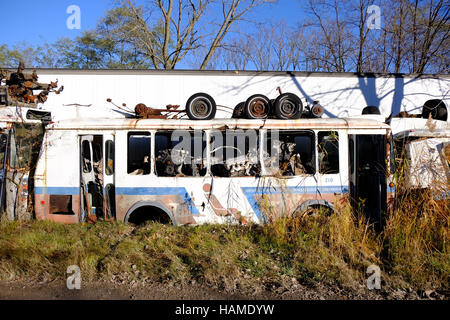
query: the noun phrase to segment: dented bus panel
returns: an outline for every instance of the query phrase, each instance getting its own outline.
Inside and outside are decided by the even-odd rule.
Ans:
[[[396,146],[398,159],[404,157],[407,163],[406,187],[413,190],[430,189],[434,191],[434,194],[439,194],[439,198],[442,196],[447,198],[449,193],[448,188],[450,184],[450,126],[449,122],[432,119],[397,119],[396,122],[391,123],[393,131],[393,136]]]
[[[326,208],[330,210],[350,197],[366,198],[370,206],[366,213],[373,222],[378,223],[387,211],[388,195],[393,194],[386,182],[390,174],[385,159],[390,157],[386,147],[390,126],[373,120],[353,119],[246,120],[242,119],[220,119],[204,121],[161,119],[87,119],[81,120],[65,120],[48,125],[44,138],[34,177],[35,211],[36,218],[69,223],[102,219],[138,223],[147,220],[152,220],[180,225],[211,223],[262,223],[287,215],[301,214],[312,209]]]

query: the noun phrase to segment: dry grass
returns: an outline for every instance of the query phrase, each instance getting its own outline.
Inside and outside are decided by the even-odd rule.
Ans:
[[[192,280],[229,291],[244,289],[261,290],[268,288],[289,287],[292,283],[286,280],[294,278],[301,283],[323,283],[340,286],[352,290],[365,290],[366,268],[373,263],[382,269],[382,285],[386,288],[411,288],[417,290],[448,290],[450,281],[449,222],[449,200],[437,200],[432,192],[413,193],[409,191],[399,194],[396,211],[387,219],[385,229],[378,234],[362,218],[354,213],[348,205],[340,205],[337,214],[304,218],[291,217],[274,219],[265,225],[228,226],[224,225],[206,225],[194,227],[175,227],[152,223],[137,228],[119,223],[98,223],[94,225],[65,225],[42,221],[26,222],[0,222],[0,279],[29,278],[38,280],[65,278],[66,267],[73,264],[80,265],[84,279],[139,281],[149,279],[153,281],[188,283]]]
[[[384,259],[391,272],[396,275],[398,280],[397,284],[401,285],[401,281],[411,284],[415,287],[426,288],[442,285],[448,288],[450,281],[450,254],[449,250],[450,210],[450,199],[435,200],[439,195],[429,190],[427,191],[407,191],[402,194],[397,204],[397,208],[389,218],[384,233]]]
[[[66,225],[43,221],[34,221],[30,222],[18,221],[11,222],[2,220],[0,224],[0,279],[8,279],[16,277],[29,277],[40,281],[57,277],[65,277],[66,268],[70,265],[79,265],[86,279],[93,279],[97,273],[96,266],[98,260],[110,251],[110,246],[121,238],[122,234],[133,228],[125,225],[112,223],[108,224],[88,225],[84,227],[80,225]]]

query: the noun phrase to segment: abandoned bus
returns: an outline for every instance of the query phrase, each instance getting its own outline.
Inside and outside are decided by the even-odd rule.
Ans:
[[[45,219],[67,223],[101,219],[138,223],[150,220],[180,225],[210,223],[262,223],[278,216],[322,208],[333,209],[336,203],[349,196],[353,199],[364,199],[364,213],[374,222],[379,222],[387,209],[387,203],[392,197],[393,188],[386,183],[389,176],[389,126],[376,120],[358,119],[318,119],[274,120],[219,119],[203,121],[172,119],[107,119],[77,120],[58,121],[47,126],[35,173],[35,215],[37,219]]]

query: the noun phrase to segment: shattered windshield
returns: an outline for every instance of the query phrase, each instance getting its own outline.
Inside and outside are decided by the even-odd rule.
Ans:
[[[18,169],[29,169],[32,163],[36,163],[32,161],[33,157],[37,155],[39,151],[41,145],[43,133],[43,129],[41,125],[23,124],[19,124],[15,126],[13,135],[11,135],[10,148],[11,153],[10,156],[10,164],[11,168]]]

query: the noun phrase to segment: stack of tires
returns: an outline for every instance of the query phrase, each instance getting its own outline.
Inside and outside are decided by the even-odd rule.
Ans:
[[[249,97],[243,105],[245,117],[249,119],[264,119],[275,116],[276,118],[285,120],[292,119],[297,119],[301,117],[303,110],[302,102],[299,97],[291,93],[283,93],[274,100],[272,100],[261,94],[256,94]]]
[[[274,118],[287,120],[292,119],[297,119],[301,117],[303,112],[303,106],[299,97],[292,93],[283,93],[273,100],[261,94],[256,94],[251,96],[244,102],[238,104],[235,108],[233,114],[233,118],[261,119]],[[196,93],[189,98],[186,104],[186,113],[191,120],[208,120],[214,118],[216,111],[216,104],[213,98],[209,95],[205,93]]]

